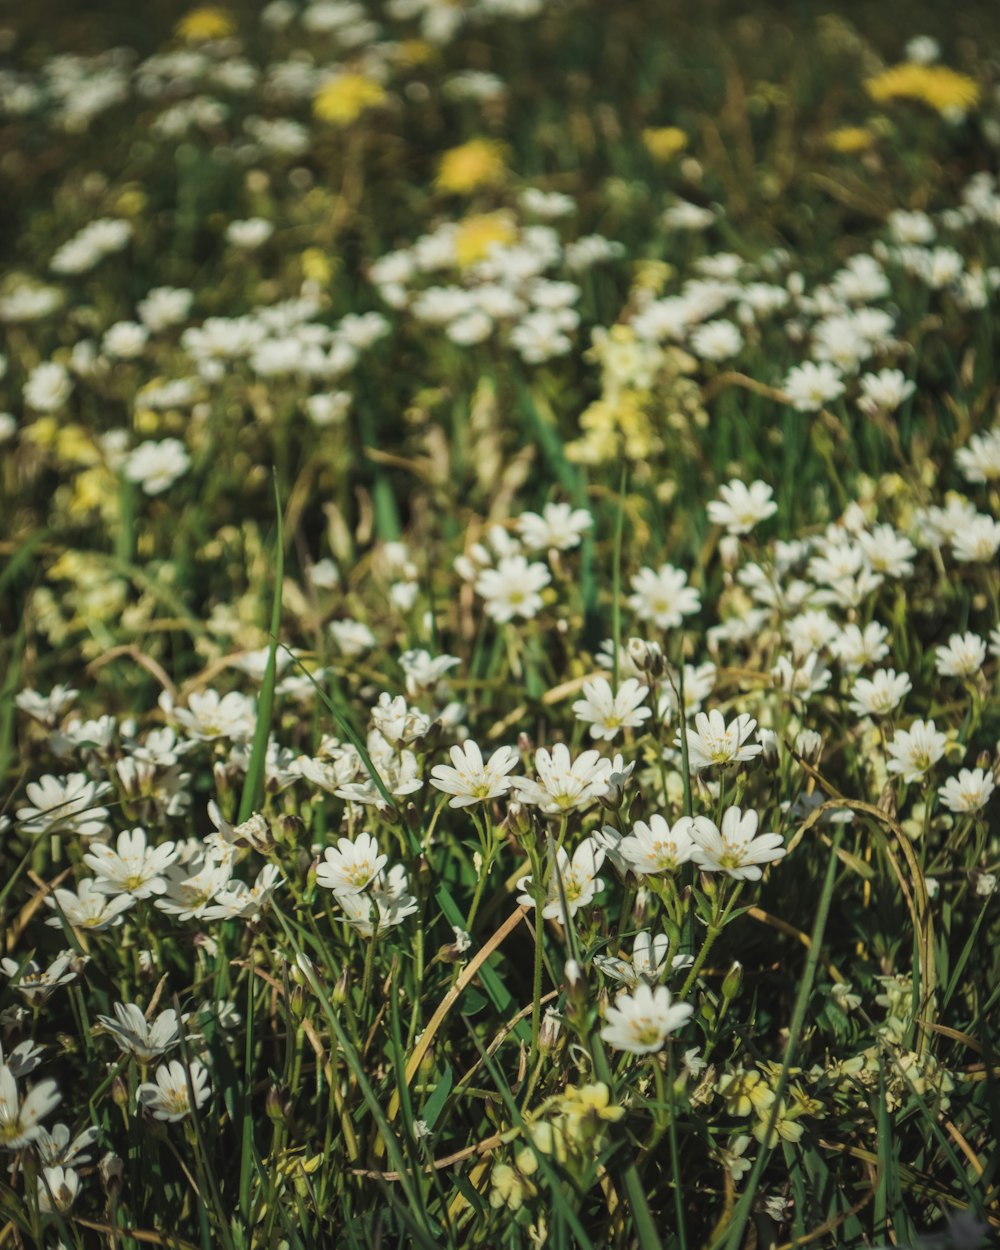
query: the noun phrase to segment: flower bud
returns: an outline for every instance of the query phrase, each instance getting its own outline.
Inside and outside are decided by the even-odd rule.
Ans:
[[[738,994],[742,985],[743,977],[743,965],[738,961],[734,961],[730,969],[727,973],[722,984],[722,995],[724,1000],[728,1002],[735,998]]]
[[[120,1188],[124,1171],[123,1159],[110,1150],[101,1159],[98,1164],[98,1173],[105,1193],[109,1196]]]

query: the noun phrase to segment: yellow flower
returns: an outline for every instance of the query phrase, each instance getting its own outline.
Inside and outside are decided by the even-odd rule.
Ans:
[[[74,516],[86,515],[94,511],[98,511],[105,520],[115,520],[119,513],[119,497],[117,481],[104,465],[96,465],[82,471],[74,478],[72,498],[69,503],[69,513]]]
[[[643,142],[647,150],[654,160],[661,163],[667,163],[684,150],[688,142],[688,137],[685,131],[677,127],[659,127],[657,128],[645,128],[642,133]]]
[[[303,251],[300,258],[303,274],[307,280],[324,286],[330,281],[332,274],[332,267],[329,257],[321,248],[308,248]]]
[[[875,137],[871,131],[864,127],[846,126],[831,131],[825,137],[826,145],[834,151],[844,154],[856,154],[867,150],[872,146]]]
[[[504,180],[506,173],[503,145],[493,140],[477,138],[446,151],[441,158],[436,182],[439,190],[450,193],[467,194],[484,187],[496,186]]]
[[[365,110],[382,105],[387,100],[387,93],[378,82],[362,74],[346,73],[321,86],[314,98],[313,109],[317,119],[339,125],[348,125],[358,119]]]
[[[231,16],[223,9],[216,7],[202,7],[189,11],[177,25],[176,34],[187,41],[194,42],[224,38],[235,32],[235,24]]]
[[[924,65],[907,62],[892,67],[865,81],[865,87],[872,99],[880,104],[902,98],[922,101],[942,114],[967,112],[978,104],[980,97],[980,86],[970,77],[940,65]]]
[[[425,40],[415,39],[409,39],[399,43],[395,50],[395,54],[400,64],[413,67],[425,64],[434,58],[435,52],[434,46]]]
[[[565,1091],[564,1102],[565,1111],[571,1119],[592,1118],[616,1123],[625,1113],[625,1108],[611,1104],[609,1087],[603,1083],[599,1082],[578,1087],[568,1086]]]
[[[496,213],[472,215],[459,222],[455,236],[455,255],[458,265],[463,268],[477,263],[487,256],[491,247],[497,244],[504,245],[512,243],[516,237],[516,229],[514,223],[506,213]]]

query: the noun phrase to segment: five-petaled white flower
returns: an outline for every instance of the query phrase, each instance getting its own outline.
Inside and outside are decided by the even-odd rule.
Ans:
[[[59,1104],[61,1098],[54,1080],[48,1079],[35,1084],[24,1097],[20,1096],[14,1075],[7,1065],[0,1065],[0,1149],[17,1150],[30,1144],[39,1137],[42,1131],[40,1121]]]
[[[672,1002],[670,992],[663,985],[654,989],[645,984],[639,984],[632,994],[618,994],[614,1006],[608,1008],[600,1035],[612,1048],[639,1055],[653,1053],[661,1049],[671,1034],[681,1028],[693,1014],[693,1009],[689,1004]]]
[[[608,790],[612,767],[611,761],[602,758],[596,750],[584,751],[576,760],[572,759],[566,744],[556,743],[550,751],[542,747],[536,752],[535,763],[538,780],[516,777],[511,779],[511,785],[522,802],[540,807],[545,814],[556,815],[585,806]]]
[[[582,690],[584,698],[573,703],[573,710],[577,719],[590,725],[590,737],[609,741],[614,739],[623,728],[639,727],[652,713],[651,709],[640,706],[648,694],[648,687],[634,678],[625,679],[615,694],[606,678],[600,677],[584,683]]]
[[[453,796],[448,805],[453,808],[467,806],[501,796],[509,790],[512,781],[507,775],[518,765],[518,754],[512,747],[499,747],[485,763],[480,748],[472,739],[467,739],[463,744],[450,747],[450,754],[453,766],[437,765],[431,769],[430,781],[432,786]]]
[[[727,725],[721,712],[715,709],[708,713],[698,712],[695,717],[695,730],[686,729],[689,762],[691,769],[699,772],[714,766],[724,766],[735,763],[749,761],[762,753],[763,747],[760,743],[748,741],[756,728],[758,722],[747,714],[741,714]],[[681,741],[679,732],[674,742],[680,747]]]
[[[691,817],[680,817],[671,827],[662,815],[652,814],[648,822],[637,821],[628,836],[622,838],[617,848],[618,852],[635,872],[650,875],[656,875],[676,872],[681,865],[692,858],[696,845],[692,837],[694,821]]]
[[[738,536],[748,534],[757,524],[773,515],[778,509],[772,497],[773,489],[761,480],[754,481],[748,486],[737,478],[719,488],[720,499],[710,502],[706,508],[711,523],[723,526],[729,534]]]
[[[209,1076],[205,1067],[195,1059],[188,1068],[176,1059],[167,1064],[161,1065],[156,1070],[154,1082],[147,1082],[140,1085],[137,1092],[137,1100],[139,1104],[149,1110],[155,1119],[174,1123],[185,1118],[192,1111],[191,1092],[194,1097],[194,1109],[200,1109],[207,1101],[211,1095]]]
[[[926,721],[916,720],[907,731],[897,730],[893,740],[888,746],[889,760],[887,767],[889,772],[900,776],[903,781],[908,783],[921,780],[943,755],[947,744],[947,736],[937,731],[933,720]]]
[[[380,873],[387,861],[387,855],[381,854],[376,840],[370,833],[362,832],[355,841],[343,837],[338,839],[337,847],[326,847],[323,860],[316,869],[317,882],[322,886],[343,894],[351,894],[363,892]]]
[[[604,860],[605,852],[591,837],[578,846],[571,859],[563,847],[557,847],[555,863],[550,863],[542,916],[547,919],[556,919],[565,924],[567,911],[570,918],[581,908],[590,904],[596,893],[603,888],[603,882],[597,875]],[[518,879],[517,888],[522,891],[517,900],[525,906],[537,905],[531,889],[534,883],[530,874]]]
[[[724,873],[736,880],[759,880],[762,874],[760,865],[778,860],[786,854],[781,835],[773,832],[757,835],[759,820],[757,812],[750,810],[743,812],[739,807],[731,806],[724,812],[719,827],[709,818],[702,816],[694,818],[692,837],[696,845],[693,855],[694,862],[704,871]]]

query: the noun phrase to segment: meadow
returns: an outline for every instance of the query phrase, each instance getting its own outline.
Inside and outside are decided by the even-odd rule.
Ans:
[[[1000,1230],[1000,181],[1000,14],[991,6],[678,5],[660,0],[239,0],[225,6],[40,3],[0,21],[0,1248],[211,1250],[778,1250],[825,1246],[975,1250]]]

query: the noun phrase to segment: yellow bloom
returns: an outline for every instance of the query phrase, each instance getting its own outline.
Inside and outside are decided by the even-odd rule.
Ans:
[[[848,126],[836,129],[828,133],[825,138],[826,145],[834,151],[844,154],[856,154],[867,150],[872,146],[875,137],[871,131],[864,127],[856,127]]]
[[[387,100],[387,93],[378,82],[362,74],[348,73],[340,76],[323,85],[314,97],[313,110],[318,119],[338,125],[348,125],[358,119],[365,110],[382,105]]]
[[[980,86],[970,77],[940,65],[924,65],[908,62],[894,66],[867,80],[864,85],[872,99],[881,104],[900,98],[920,100],[942,114],[954,112],[965,113],[977,105],[980,98]]]
[[[303,251],[300,258],[303,274],[307,280],[324,286],[330,281],[332,274],[332,267],[329,257],[321,248],[308,248]]]
[[[177,25],[176,34],[187,41],[194,42],[224,38],[235,32],[235,24],[231,16],[223,9],[216,7],[202,7],[189,11]]]
[[[685,131],[677,127],[659,127],[657,128],[645,128],[642,133],[643,142],[648,152],[657,162],[664,163],[668,162],[684,150],[688,142],[688,137]]]
[[[74,478],[72,498],[69,503],[69,513],[74,516],[86,515],[94,511],[98,511],[105,520],[115,520],[119,513],[119,497],[117,481],[104,465],[95,465],[82,471]]]
[[[510,217],[504,213],[470,215],[459,222],[455,237],[455,255],[458,265],[463,268],[477,263],[487,256],[491,247],[497,244],[504,245],[512,243],[516,237],[516,228]]]
[[[496,186],[504,180],[506,173],[503,145],[493,140],[477,138],[446,151],[441,158],[436,182],[439,190],[450,193],[467,194],[484,187]]]

